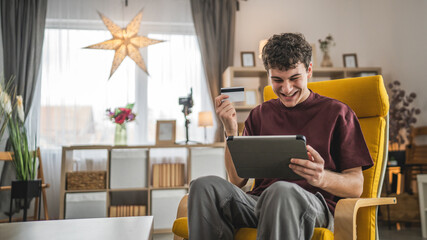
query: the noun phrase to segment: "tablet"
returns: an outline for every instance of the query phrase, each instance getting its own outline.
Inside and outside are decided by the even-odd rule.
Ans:
[[[227,145],[231,154],[238,176],[242,178],[281,178],[287,180],[293,180],[304,179],[298,175],[289,168],[290,160],[292,158],[308,159],[305,136],[301,135],[280,135],[278,136],[231,136],[227,138]]]

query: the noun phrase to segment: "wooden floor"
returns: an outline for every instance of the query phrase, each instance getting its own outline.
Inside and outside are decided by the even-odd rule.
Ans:
[[[400,239],[409,240],[425,240],[425,238],[423,239],[422,237],[421,230],[420,226],[410,226],[402,227],[402,229],[397,231],[396,226],[392,225],[390,229],[389,229],[388,225],[384,223],[380,223],[379,226],[379,239],[382,240],[396,240]]]

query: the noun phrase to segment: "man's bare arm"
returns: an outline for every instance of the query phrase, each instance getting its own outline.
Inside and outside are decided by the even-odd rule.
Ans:
[[[241,188],[247,184],[248,179],[242,178],[240,178],[237,174],[231,155],[227,146],[225,148],[225,164],[228,176],[229,177],[229,181],[238,187]]]
[[[238,136],[237,118],[235,109],[231,103],[227,100],[228,96],[226,95],[220,95],[215,98],[215,105],[216,113],[223,125],[227,136]],[[225,164],[229,179],[230,182],[241,188],[247,183],[247,179],[240,178],[237,174],[234,164],[232,160],[231,155],[227,146],[226,145],[225,152]]]
[[[330,171],[324,169],[324,161],[320,154],[310,146],[307,146],[309,161],[300,159],[292,159],[291,161],[290,168],[296,173],[306,179],[308,183],[316,187],[318,187],[338,197],[360,197],[363,191],[363,183],[364,179],[361,167],[358,167],[344,170],[340,173]]]

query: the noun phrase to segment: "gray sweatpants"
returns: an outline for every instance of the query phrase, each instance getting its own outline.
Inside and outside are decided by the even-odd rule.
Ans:
[[[307,240],[311,239],[315,227],[326,227],[333,231],[333,215],[329,212],[325,200],[319,192],[315,195],[303,189],[296,184],[282,181],[274,183],[263,192],[259,197],[247,194],[233,184],[221,178],[214,176],[206,176],[192,181],[189,192],[188,205],[189,240],[217,240],[221,239],[232,240],[235,230],[244,227],[257,228],[257,240],[279,240],[284,239]]]

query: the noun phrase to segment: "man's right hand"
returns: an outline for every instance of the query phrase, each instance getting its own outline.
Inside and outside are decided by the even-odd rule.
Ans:
[[[238,134],[238,129],[237,118],[235,109],[232,104],[232,103],[226,99],[230,97],[226,95],[220,95],[215,98],[215,107],[217,116],[218,116],[222,123],[227,136],[237,136]]]

